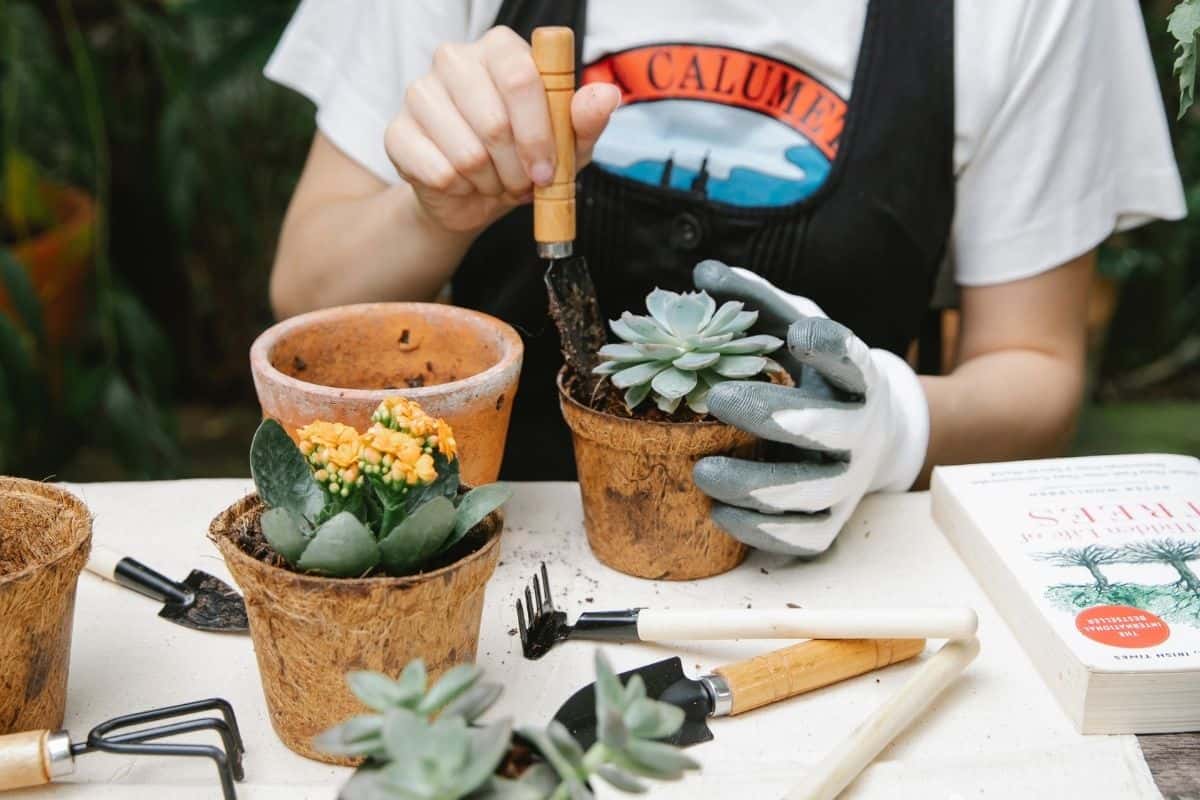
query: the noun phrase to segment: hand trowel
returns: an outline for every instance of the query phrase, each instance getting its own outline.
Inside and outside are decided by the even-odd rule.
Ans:
[[[564,361],[581,385],[584,395],[590,395],[597,379],[592,373],[596,360],[596,352],[605,344],[606,334],[592,280],[585,259],[575,253],[576,221],[575,186],[575,139],[571,116],[571,103],[575,88],[575,48],[573,31],[566,27],[542,27],[534,30],[532,37],[532,54],[545,87],[556,147],[556,165],[552,184],[535,187],[533,200],[534,234],[539,256],[547,261],[545,279],[550,301],[550,312],[559,330]]]
[[[711,740],[714,736],[707,723],[709,718],[736,715],[896,663],[913,658],[924,650],[924,639],[862,639],[858,640],[812,640],[743,661],[721,667],[706,675],[691,679],[684,674],[680,657],[674,657],[619,674],[622,684],[637,674],[644,683],[647,697],[679,706],[685,713],[685,721],[678,732],[664,741],[683,747]],[[596,696],[594,683],[579,690],[566,701],[555,716],[574,736],[586,750],[597,738]]]

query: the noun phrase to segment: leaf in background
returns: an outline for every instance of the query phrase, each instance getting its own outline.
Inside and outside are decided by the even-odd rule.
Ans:
[[[0,280],[12,305],[25,327],[33,337],[39,351],[45,346],[45,331],[41,303],[24,267],[12,254],[8,249],[0,248]]]
[[[365,705],[377,711],[382,712],[392,708],[408,707],[421,696],[425,681],[422,668],[422,673],[415,686],[413,681],[394,680],[382,673],[373,671],[355,671],[347,674],[346,681],[353,694]]]
[[[309,521],[316,520],[326,502],[323,490],[313,476],[309,466],[295,444],[277,421],[267,418],[259,426],[251,443],[250,466],[253,479],[260,496],[268,506],[285,508]]]
[[[432,686],[418,705],[416,710],[422,714],[431,715],[437,712],[467,691],[470,687],[474,685],[482,675],[482,671],[473,664],[461,664],[444,673],[437,683]]]
[[[378,544],[369,530],[349,512],[343,512],[320,526],[315,532],[297,564],[303,570],[336,577],[357,577],[365,574],[379,563],[380,556]]]
[[[417,508],[379,542],[383,565],[390,575],[403,575],[418,569],[433,555],[441,551],[455,529],[456,510],[450,500],[443,496],[436,496]]]
[[[314,747],[328,754],[357,757],[382,757],[387,754],[382,742],[382,717],[374,714],[365,714],[349,718],[344,722],[317,735],[313,740]]]
[[[283,507],[274,507],[266,510],[261,516],[261,525],[263,534],[274,550],[292,565],[297,563],[309,543],[309,539],[301,529],[302,518],[298,518],[291,510]]]
[[[1196,77],[1197,55],[1197,36],[1200,31],[1200,0],[1181,0],[1168,17],[1168,30],[1176,41],[1175,49],[1178,55],[1174,65],[1174,73],[1179,77],[1180,95],[1178,118],[1182,118],[1193,104]]]

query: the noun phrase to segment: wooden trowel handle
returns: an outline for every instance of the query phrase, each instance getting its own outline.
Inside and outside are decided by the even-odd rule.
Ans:
[[[62,731],[37,730],[0,736],[0,791],[42,785],[51,782],[54,778],[70,773],[73,768],[69,737]]]
[[[856,640],[813,640],[716,669],[714,673],[724,679],[732,697],[731,715],[735,715],[917,656],[925,647],[925,639],[860,639]]]
[[[575,47],[573,30],[567,27],[538,27],[532,33],[532,55],[545,87],[556,148],[556,164],[552,184],[534,187],[534,237],[542,257],[555,258],[570,255],[576,234],[575,221],[575,139],[571,117],[571,103],[575,87]]]

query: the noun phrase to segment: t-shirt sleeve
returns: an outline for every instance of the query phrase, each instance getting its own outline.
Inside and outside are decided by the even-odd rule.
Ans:
[[[1000,99],[972,154],[958,175],[955,219],[949,250],[959,285],[987,285],[1028,277],[1056,267],[1094,248],[1115,231],[1128,229],[1156,218],[1179,219],[1187,213],[1140,9],[1134,0],[1030,0],[1013,41]],[[961,65],[979,55],[960,48],[956,56],[959,77],[972,72]],[[959,85],[957,96],[974,89]]]
[[[486,10],[478,0],[302,0],[263,72],[269,79],[302,93],[317,105],[317,127],[338,148],[383,180],[393,183],[399,180],[383,146],[386,127],[402,107],[407,84],[430,70],[434,51],[443,42],[468,41],[487,27]]]

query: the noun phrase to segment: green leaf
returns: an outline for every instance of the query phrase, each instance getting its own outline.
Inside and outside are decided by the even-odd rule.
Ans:
[[[353,717],[340,724],[317,735],[313,740],[313,746],[320,751],[332,755],[358,757],[383,757],[386,753],[381,736],[383,717],[371,713]]]
[[[45,346],[46,338],[41,303],[25,269],[15,258],[7,248],[0,248],[0,277],[14,308],[25,327],[33,337],[39,349]]]
[[[449,460],[439,452],[435,451],[433,455],[438,477],[430,484],[411,488],[405,497],[404,506],[407,514],[412,514],[416,509],[435,497],[443,497],[453,500],[457,495],[460,484],[460,465],[458,459]]]
[[[428,692],[418,705],[416,710],[428,716],[437,712],[468,690],[480,677],[482,673],[479,668],[471,664],[461,664],[447,671]]]
[[[260,424],[252,440],[250,456],[251,473],[259,495],[268,507],[285,508],[311,522],[316,520],[325,504],[324,492],[314,478],[307,462],[287,433],[277,421],[267,418]]]
[[[699,764],[685,754],[677,747],[664,743],[630,739],[623,752],[643,769],[643,774],[665,779],[675,779],[680,777],[684,771],[699,768]]]
[[[652,389],[660,396],[670,399],[677,399],[686,395],[695,388],[697,381],[696,372],[686,372],[671,366],[654,377],[651,383]]]
[[[643,402],[649,394],[652,386],[648,383],[643,383],[629,388],[624,395],[624,401],[627,408],[631,411]]]
[[[383,715],[382,728],[383,741],[388,755],[394,760],[400,760],[411,754],[415,744],[427,745],[426,736],[430,727],[425,719],[409,709],[401,707],[389,708]]]
[[[455,787],[465,795],[473,791],[489,781],[511,746],[512,732],[512,722],[505,718],[488,727],[470,731],[470,757],[464,769],[456,775]],[[460,718],[453,718],[461,722]]]
[[[495,703],[503,689],[502,685],[497,683],[480,683],[473,686],[467,691],[456,698],[440,711],[441,716],[460,716],[469,722],[473,722]]]
[[[686,402],[689,408],[696,413],[703,415],[709,412],[707,400],[711,387],[701,379],[693,391],[686,396]]]
[[[646,360],[646,355],[637,347],[631,344],[609,344],[602,347],[597,351],[597,355],[602,359],[619,362],[638,362]]]
[[[380,548],[373,535],[358,519],[348,512],[343,512],[326,522],[317,529],[297,564],[303,570],[336,577],[355,577],[363,575],[378,564],[380,559]]]
[[[773,352],[783,345],[783,340],[773,336],[763,334],[735,339],[725,344],[716,346],[714,351],[726,355],[763,355]]]
[[[739,379],[752,377],[761,373],[766,367],[766,359],[758,356],[723,356],[712,369],[725,378]]]
[[[547,734],[554,743],[559,752],[571,763],[576,770],[582,773],[585,769],[584,762],[585,753],[579,743],[562,723],[553,719],[548,725],[546,730]]]
[[[701,333],[706,336],[724,333],[726,326],[733,322],[744,308],[744,304],[739,301],[727,301],[720,306]]]
[[[418,658],[411,661],[405,666],[397,682],[401,692],[406,699],[401,703],[405,705],[411,705],[418,701],[424,694],[428,680],[427,672],[423,660]]]
[[[644,793],[649,789],[646,785],[640,782],[634,777],[612,764],[602,764],[596,770],[596,774],[617,789],[627,793],[640,794]]]
[[[612,750],[623,750],[630,741],[629,731],[624,722],[620,708],[606,707],[601,711],[597,710],[597,739]]]
[[[603,710],[608,708],[623,710],[624,690],[617,676],[607,658],[599,648],[594,655],[594,667],[597,678],[596,683],[596,711],[598,719]]]
[[[624,715],[625,724],[634,736],[644,739],[660,739],[674,734],[683,724],[685,717],[683,710],[671,704],[658,702],[645,698],[640,698],[631,703]]]
[[[445,497],[438,495],[418,507],[379,542],[379,548],[383,565],[387,572],[392,575],[408,574],[418,569],[435,554],[441,551],[454,530],[456,513],[453,503]]]
[[[679,337],[687,337],[700,332],[711,319],[716,308],[715,302],[705,291],[680,295],[669,309],[668,313],[671,330]]]
[[[1167,29],[1176,41],[1175,48],[1178,55],[1174,65],[1174,73],[1179,77],[1180,91],[1180,101],[1178,117],[1183,118],[1194,102],[1197,60],[1197,36],[1200,31],[1200,0],[1181,0],[1168,17]]]
[[[424,679],[422,675],[420,684],[415,690],[411,682],[406,684],[403,680],[394,680],[382,673],[373,671],[354,671],[347,674],[346,681],[353,694],[365,705],[380,712],[399,707],[408,707],[419,697],[424,688]]]
[[[665,414],[671,414],[675,412],[681,402],[681,398],[670,398],[659,395],[656,392],[653,397],[657,407]]]
[[[659,325],[653,319],[637,316],[626,310],[619,320],[610,321],[610,327],[617,336],[626,341],[636,343],[648,343],[671,344],[676,342],[670,331]]]
[[[454,534],[446,544],[446,548],[453,545],[480,523],[490,514],[510,499],[512,495],[512,488],[507,483],[497,482],[475,488],[463,497],[457,509]]]
[[[696,371],[711,366],[717,362],[721,354],[717,352],[701,352],[693,351],[685,354],[676,359],[672,362],[672,366],[678,370],[691,371]]]
[[[635,385],[649,382],[658,374],[669,367],[670,365],[656,362],[650,362],[630,367],[614,374],[611,379],[614,386],[619,389],[625,389]]]
[[[554,742],[545,731],[531,728],[523,728],[519,731],[523,737],[534,744],[538,750],[555,771],[572,797],[578,796],[579,792],[585,791],[584,784],[573,765],[558,749]]]
[[[486,791],[481,797],[487,800],[548,800],[559,784],[559,779],[553,769],[544,763],[534,763],[515,781],[494,775]]]
[[[274,550],[292,565],[296,564],[310,541],[301,528],[301,523],[290,509],[280,507],[266,509],[261,518],[262,533]]]
[[[646,303],[647,309],[655,321],[668,330],[672,329],[671,320],[671,311],[673,307],[680,298],[680,294],[657,288],[647,294]]]

